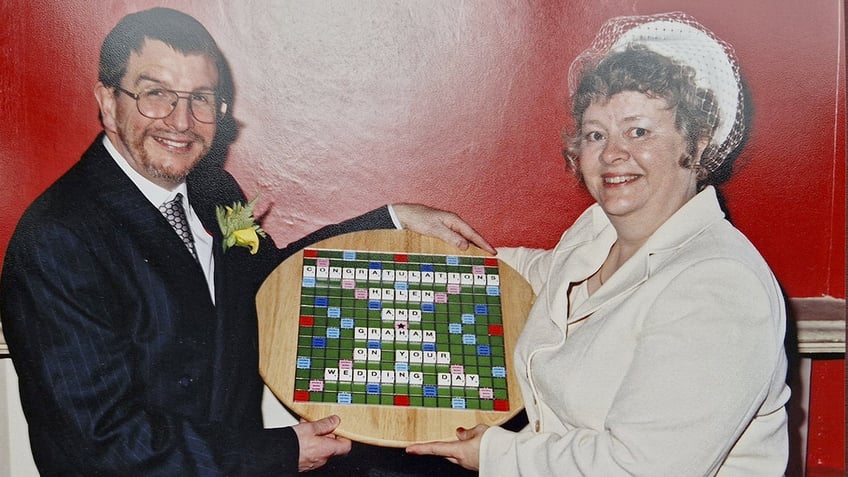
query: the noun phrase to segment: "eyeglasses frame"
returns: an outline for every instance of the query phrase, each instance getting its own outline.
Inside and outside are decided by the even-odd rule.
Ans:
[[[177,101],[173,103],[171,111],[164,116],[158,117],[152,117],[142,112],[139,103],[141,97],[141,93],[134,93],[118,85],[113,85],[116,91],[123,93],[135,100],[137,109],[140,114],[150,119],[164,119],[171,115],[176,108],[180,99],[184,99],[188,101],[188,105],[193,118],[199,122],[206,124],[213,124],[220,120],[227,114],[228,104],[223,98],[215,98],[221,104],[216,107],[215,121],[204,121],[197,118],[192,105],[191,95],[198,94],[197,92],[172,90],[165,88],[152,88],[172,93],[177,96]]]

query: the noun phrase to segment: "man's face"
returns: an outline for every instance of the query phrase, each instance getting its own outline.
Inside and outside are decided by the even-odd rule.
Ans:
[[[126,94],[120,93],[99,83],[95,91],[100,106],[107,135],[132,168],[151,181],[169,190],[183,181],[192,168],[209,152],[216,130],[216,123],[200,123],[193,117],[188,100],[180,99],[172,113],[162,119],[150,119],[140,113],[133,98]],[[161,41],[147,39],[139,52],[130,54],[126,72],[120,86],[130,92],[137,93],[153,88],[200,93],[216,92],[218,77],[216,65],[209,56],[201,54],[183,55]]]

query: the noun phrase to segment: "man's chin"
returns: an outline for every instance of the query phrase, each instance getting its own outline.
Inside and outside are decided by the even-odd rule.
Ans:
[[[193,157],[160,157],[159,160],[155,160],[148,164],[148,170],[156,177],[163,180],[174,181],[177,183],[183,182],[188,175],[201,160],[203,156],[201,153]]]
[[[188,174],[184,174],[182,175],[170,175],[160,176],[160,179],[165,182],[167,182],[174,186],[176,186],[184,182]]]
[[[195,161],[190,167],[177,169],[149,168],[148,173],[160,183],[168,183],[175,186],[180,184],[185,181],[186,178],[193,168],[200,161]]]

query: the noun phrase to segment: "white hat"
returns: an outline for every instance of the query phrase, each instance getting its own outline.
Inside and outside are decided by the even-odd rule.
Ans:
[[[637,44],[666,57],[677,63],[691,67],[695,72],[696,86],[712,91],[718,105],[718,111],[704,111],[717,116],[717,125],[709,147],[702,157],[701,166],[713,172],[741,142],[744,134],[744,105],[741,79],[733,48],[685,13],[674,12],[655,15],[618,17],[608,20],[601,28],[591,46],[575,59],[569,71],[569,92],[574,93],[583,71],[598,64],[609,53],[621,51],[631,45]]]

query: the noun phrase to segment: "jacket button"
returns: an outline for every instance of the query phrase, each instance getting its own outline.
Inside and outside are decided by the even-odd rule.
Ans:
[[[541,421],[537,420],[535,422],[535,432],[540,432],[540,422]]]
[[[178,381],[178,383],[181,387],[186,388],[190,386],[192,384],[193,380],[191,377],[187,376],[182,376]]]

